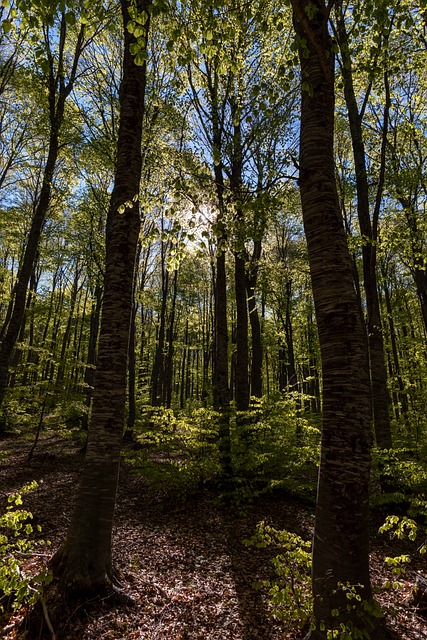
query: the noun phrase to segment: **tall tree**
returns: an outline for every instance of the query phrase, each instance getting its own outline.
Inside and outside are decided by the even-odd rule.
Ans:
[[[75,42],[70,65],[67,47],[67,37],[69,29],[70,15],[63,10],[58,17],[54,14],[46,16],[46,22],[42,22],[43,43],[39,52],[39,59],[44,74],[48,94],[49,132],[48,150],[39,197],[35,208],[26,246],[11,299],[8,325],[5,329],[0,349],[0,406],[3,401],[7,386],[9,364],[19,333],[25,311],[25,303],[29,281],[34,267],[40,239],[50,204],[54,174],[60,148],[60,135],[64,120],[66,102],[75,84],[79,61],[85,41],[85,27],[82,23]],[[37,22],[42,19],[36,12],[34,18]],[[53,34],[55,22],[58,28],[57,32]]]
[[[120,118],[114,188],[111,196],[107,225],[105,279],[97,365],[93,397],[93,406],[85,462],[75,508],[65,541],[52,560],[55,575],[59,577],[64,590],[81,596],[96,593],[111,593],[116,582],[111,558],[111,541],[121,447],[124,428],[127,362],[135,264],[140,226],[139,196],[142,163],[141,146],[147,66],[146,46],[149,26],[149,2],[145,0],[121,0],[124,32],[123,75],[120,94]]]
[[[322,361],[323,392],[322,442],[313,550],[314,629],[309,633],[310,640],[326,640],[328,631],[343,624],[351,631],[356,627],[372,640],[382,638],[375,620],[356,598],[352,609],[346,596],[346,585],[351,585],[363,603],[372,599],[369,570],[368,497],[371,440],[368,366],[358,305],[353,285],[351,263],[337,195],[333,149],[334,119],[334,64],[333,43],[328,31],[329,14],[332,4],[327,5],[323,0],[292,0],[294,25],[298,41],[302,83],[300,146],[300,189]]]
[[[350,43],[346,25],[346,16],[342,1],[336,6],[337,33],[342,59],[341,70],[344,82],[344,91],[353,149],[356,183],[358,220],[363,240],[362,250],[363,276],[367,312],[366,327],[369,352],[373,421],[377,446],[384,448],[391,448],[392,444],[389,408],[389,397],[387,385],[387,375],[377,279],[377,261],[378,227],[379,215],[384,184],[385,157],[390,99],[387,72],[384,77],[386,90],[380,158],[380,173],[373,214],[370,213],[369,186],[362,126],[364,112],[372,85],[370,82],[360,109],[357,102],[350,49]],[[387,46],[388,35],[380,34]]]

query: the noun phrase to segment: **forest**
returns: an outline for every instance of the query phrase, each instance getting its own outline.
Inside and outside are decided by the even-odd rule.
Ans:
[[[52,0],[0,0],[0,630],[6,640],[286,640],[420,640],[427,637],[427,237],[427,0]]]

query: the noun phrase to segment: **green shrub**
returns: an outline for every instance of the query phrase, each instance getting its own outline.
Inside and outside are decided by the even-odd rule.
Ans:
[[[292,631],[296,628],[301,629],[307,626],[312,616],[311,573],[311,543],[286,530],[278,530],[262,522],[257,527],[255,535],[249,540],[245,541],[245,544],[259,548],[272,547],[279,552],[272,560],[276,576],[275,580],[262,580],[255,584],[255,588],[262,588],[267,589],[274,614],[279,619],[284,622],[286,630]]]
[[[173,410],[160,407],[151,410],[137,426],[135,430],[138,449],[126,452],[126,459],[133,466],[136,473],[144,474],[150,485],[177,493],[184,493],[195,489],[218,475],[220,469],[219,462],[218,435],[218,414],[212,410],[201,408],[194,410],[190,416],[174,414]]]
[[[34,551],[39,544],[47,544],[42,540],[36,540],[32,537],[34,532],[31,522],[33,517],[30,512],[22,508],[22,495],[36,488],[37,484],[35,481],[26,485],[17,493],[13,493],[8,496],[8,502],[5,512],[0,515],[0,612],[4,612],[7,608],[17,609],[23,604],[29,604],[34,602],[42,595],[43,587],[51,581],[51,573],[44,569],[36,574],[30,569],[26,568],[26,560]],[[35,531],[40,532],[41,528],[38,524]]]

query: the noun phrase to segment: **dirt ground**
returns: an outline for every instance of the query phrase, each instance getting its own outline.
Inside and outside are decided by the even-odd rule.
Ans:
[[[228,640],[300,640],[304,633],[288,628],[273,615],[265,592],[253,588],[255,581],[274,577],[270,550],[245,546],[242,541],[253,535],[256,524],[263,520],[279,529],[287,529],[307,539],[311,538],[314,516],[311,509],[284,495],[261,496],[244,515],[221,509],[207,492],[184,501],[147,488],[144,478],[135,476],[124,462],[121,473],[114,532],[114,558],[127,592],[136,601],[134,606],[108,607],[99,603],[82,606],[70,615],[68,623],[56,636],[57,640]],[[32,460],[26,461],[31,443],[10,438],[0,442],[0,499],[2,508],[10,492],[15,491],[31,480],[40,482],[37,489],[24,496],[24,507],[34,514],[34,523],[41,525],[43,538],[51,541],[51,547],[37,547],[37,553],[25,559],[25,570],[36,571],[58,547],[66,531],[84,455],[68,441],[46,436],[40,442]],[[426,569],[420,563],[411,565],[403,579],[404,587],[395,591],[381,588],[390,575],[384,564],[384,556],[409,552],[401,544],[374,535],[372,541],[372,577],[379,601],[386,611],[386,625],[390,637],[412,640],[427,639],[427,619],[409,604],[417,572]],[[18,640],[17,627],[25,612],[21,610],[1,617],[1,636],[7,640]]]

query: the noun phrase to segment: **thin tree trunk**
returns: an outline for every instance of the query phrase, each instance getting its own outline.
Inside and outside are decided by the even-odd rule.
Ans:
[[[378,236],[377,231],[378,216],[374,214],[371,221],[369,198],[369,190],[362,127],[362,117],[359,112],[354,87],[351,61],[342,5],[337,10],[338,20],[338,30],[342,59],[343,57],[342,71],[344,82],[344,92],[347,108],[355,164],[358,218],[361,232],[364,240],[362,248],[363,275],[367,312],[367,320],[366,324],[370,363],[371,393],[374,428],[377,446],[381,448],[391,448],[392,442],[389,408],[389,397],[387,383],[387,372],[378,291],[376,262]],[[384,127],[381,158],[383,173],[385,162],[385,150],[389,105],[389,99],[385,104]],[[377,195],[378,207],[381,199],[381,179]]]
[[[259,260],[261,256],[261,240],[255,240],[253,251],[246,277],[246,284],[248,307],[249,317],[251,328],[251,345],[252,349],[251,370],[251,387],[250,395],[257,398],[262,397],[262,367],[263,355],[261,325],[256,303],[255,292],[258,276],[259,264]]]
[[[167,338],[168,348],[165,361],[165,371],[163,391],[163,400],[169,409],[171,405],[172,395],[173,361],[174,349],[174,332],[175,324],[176,302],[178,275],[178,271],[175,270],[174,275],[172,292],[171,311],[168,330],[167,333]]]
[[[97,346],[100,320],[102,297],[102,286],[96,283],[94,294],[94,298],[90,318],[90,324],[88,346],[86,361],[86,366],[84,378],[85,396],[85,402],[86,412],[83,417],[82,426],[84,430],[88,430],[90,410],[93,393],[93,388],[95,377],[95,371],[97,355]]]
[[[166,268],[165,261],[165,252],[164,243],[162,243],[162,300],[160,314],[160,318],[157,343],[151,378],[151,402],[152,406],[156,406],[160,405],[162,394],[162,390],[164,382],[164,354],[165,344],[166,322],[167,300],[169,285],[169,274]]]

